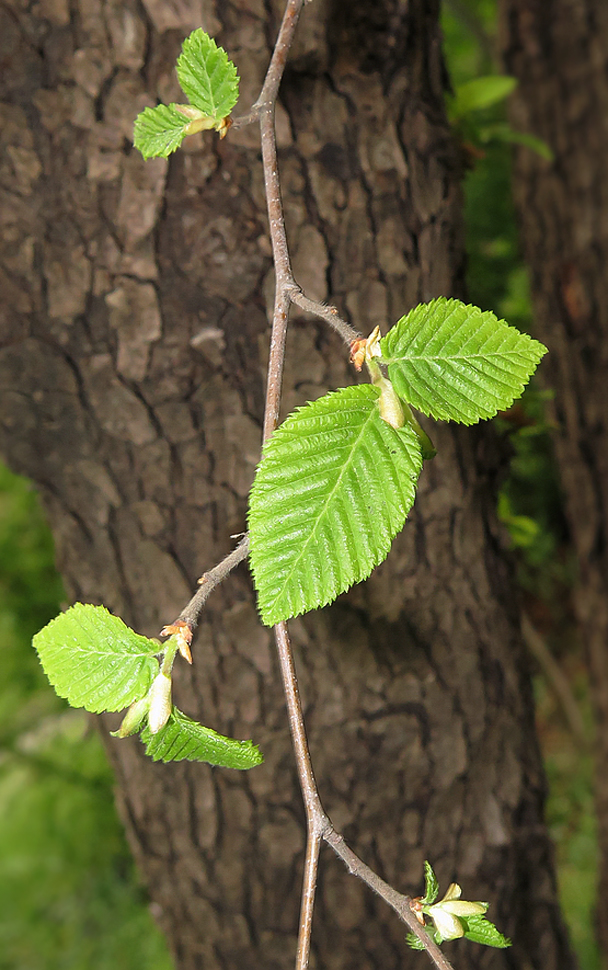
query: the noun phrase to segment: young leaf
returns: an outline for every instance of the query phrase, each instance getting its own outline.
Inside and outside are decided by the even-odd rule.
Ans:
[[[239,85],[235,66],[222,48],[217,46],[214,40],[199,27],[184,42],[177,64],[177,72],[180,85],[192,104],[210,118],[217,122],[229,115],[238,99]]]
[[[141,739],[146,746],[146,753],[156,761],[160,760],[164,762],[186,760],[205,762],[213,765],[243,770],[257,766],[263,762],[263,756],[256,745],[251,741],[241,741],[223,736],[189,718],[174,706],[166,725],[153,735],[147,725],[141,733]]]
[[[550,162],[554,160],[554,153],[548,144],[541,139],[527,132],[522,132],[512,129],[507,123],[497,123],[489,125],[485,125],[478,129],[479,137],[483,144],[493,140],[522,145],[529,148],[546,160]]]
[[[137,117],[134,128],[134,144],[146,160],[151,157],[167,157],[180,146],[190,124],[190,120],[181,113],[172,105],[161,105],[154,108],[146,107]]]
[[[271,625],[328,603],[353,584],[366,578],[375,566],[384,559],[415,498],[415,485],[422,463],[419,440],[409,424],[397,430],[381,419],[378,403],[379,391],[371,385],[358,385],[336,391],[295,411],[278,429],[267,443],[251,490],[249,520],[251,550],[250,559],[263,623]]]
[[[457,120],[473,111],[492,106],[508,97],[517,86],[518,82],[516,78],[505,75],[489,75],[475,78],[456,87],[455,96],[451,104],[449,112],[451,120]]]
[[[426,945],[413,933],[408,933],[406,936],[406,942],[412,949],[419,950],[424,950]],[[439,934],[436,933],[430,926],[426,926],[425,929],[429,936],[439,945],[442,941]]]
[[[111,614],[104,607],[78,603],[48,623],[32,640],[47,677],[59,695],[66,698],[73,707],[82,707],[93,713],[121,710],[145,695],[159,669],[159,665],[154,655],[159,652],[159,644],[135,633],[119,618]]]
[[[437,898],[439,890],[438,883],[433,869],[429,862],[425,861],[424,865],[425,879],[425,894],[423,899],[423,903],[429,905],[433,904]]]
[[[506,948],[511,946],[511,941],[498,931],[494,924],[492,923],[483,916],[472,916],[467,918],[461,918],[461,921],[464,925],[465,929],[464,937],[472,941],[496,948]]]
[[[416,307],[396,324],[380,342],[383,363],[388,365],[389,376],[397,393],[416,409],[437,419],[452,420],[471,425],[509,407],[522,391],[546,350],[542,344],[496,318],[494,314],[460,302],[442,297]]]

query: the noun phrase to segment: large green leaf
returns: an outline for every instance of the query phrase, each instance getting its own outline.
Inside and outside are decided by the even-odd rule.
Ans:
[[[177,62],[177,72],[180,85],[192,104],[217,122],[229,115],[238,99],[238,78],[235,66],[222,48],[217,46],[214,40],[199,28],[192,33],[183,43],[182,51]]]
[[[508,325],[493,314],[454,300],[439,298],[428,303],[419,305],[399,321],[380,342],[383,363],[388,365],[389,376],[397,393],[418,410],[437,419],[457,421],[469,425],[507,408],[519,397],[546,350],[542,344]]]
[[[237,769],[248,769],[263,763],[263,756],[256,745],[251,741],[242,741],[223,736],[191,719],[174,707],[166,725],[153,735],[147,725],[141,733],[141,738],[146,746],[146,753],[156,761],[161,760],[165,762],[187,760],[205,762],[213,765]]]
[[[121,619],[111,614],[104,607],[78,603],[51,621],[32,639],[46,675],[58,694],[66,698],[73,707],[82,707],[94,713],[121,710],[146,694],[160,667],[154,655],[161,650],[159,643],[139,635],[125,625]]]
[[[370,385],[359,385],[333,392],[293,413],[268,441],[252,488],[249,513],[250,559],[263,623],[271,625],[333,601],[337,595],[368,576],[374,567],[386,557],[393,539],[402,526],[415,497],[415,484],[423,461],[417,436],[409,425],[396,431],[379,416],[378,390]]]

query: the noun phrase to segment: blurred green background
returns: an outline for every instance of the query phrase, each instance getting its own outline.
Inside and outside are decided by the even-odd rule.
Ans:
[[[171,962],[137,877],[114,807],[111,776],[99,738],[86,714],[69,709],[49,688],[31,646],[32,635],[60,610],[62,585],[54,570],[52,542],[30,484],[0,466],[0,653],[3,673],[0,694],[0,970],[170,970]],[[499,514],[510,537],[525,609],[548,652],[564,675],[582,725],[573,723],[556,691],[548,665],[535,659],[538,728],[550,783],[548,818],[557,849],[561,896],[582,970],[600,970],[593,932],[597,845],[593,807],[590,716],[585,669],[569,603],[575,575],[551,454],[550,430],[545,417],[546,394],[534,387],[496,427],[510,442],[513,453],[510,475],[499,496]],[[520,260],[510,192],[510,148],[504,99],[458,114],[458,97],[452,103],[452,117],[468,168],[465,184],[469,299],[523,329],[533,329],[526,272]],[[443,23],[447,57],[455,92],[472,79],[498,73],[493,55],[496,24],[496,0],[460,0],[444,5]]]
[[[145,894],[139,884],[114,804],[111,773],[99,738],[88,715],[68,708],[50,689],[31,645],[31,637],[59,610],[63,590],[53,565],[52,542],[32,486],[0,465],[0,653],[3,673],[0,689],[0,970],[168,970],[172,967],[164,941],[149,912]]]

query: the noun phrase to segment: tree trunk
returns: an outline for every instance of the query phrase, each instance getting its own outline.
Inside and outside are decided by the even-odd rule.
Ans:
[[[257,129],[234,131],[223,141],[196,136],[171,160],[144,163],[129,143],[134,115],[145,103],[180,99],[172,67],[183,35],[201,23],[196,3],[144,0],[145,15],[135,3],[49,0],[30,12],[16,4],[4,15],[3,212],[7,242],[2,253],[4,319],[0,360],[3,451],[14,468],[36,480],[54,530],[58,560],[71,598],[103,603],[149,636],[179,613],[200,574],[226,553],[245,526],[246,497],[259,453],[268,327],[264,296],[273,291]],[[291,623],[315,767],[326,808],[358,853],[404,892],[420,889],[423,859],[430,858],[444,886],[456,876],[470,898],[489,899],[500,928],[516,940],[512,952],[461,944],[451,952],[461,968],[573,967],[556,901],[551,847],[542,820],[544,782],[534,731],[531,694],[509,574],[498,552],[491,490],[499,459],[488,431],[435,429],[438,457],[424,469],[416,508],[383,568],[334,606]],[[392,322],[419,300],[460,291],[462,272],[458,167],[443,111],[437,3],[316,2],[305,8],[278,115],[284,199],[297,279],[315,298],[331,298],[363,332]],[[130,841],[180,969],[289,968],[293,962],[304,839],[304,822],[271,634],[258,623],[248,571],[243,566],[211,598],[195,644],[195,664],[177,669],[177,703],[217,730],[258,741],[267,757],[264,766],[244,774],[184,763],[162,767],[147,760],[137,740],[107,742]],[[403,927],[325,850],[314,930],[314,964],[328,969],[418,967],[422,958],[405,947]],[[232,53],[241,75],[244,110],[258,92],[281,10],[257,0],[227,5],[204,0],[202,25]],[[342,345],[316,321],[295,321],[289,337],[284,410],[351,380]]]
[[[608,154],[608,7],[603,0],[503,0],[505,65],[521,82],[512,100],[512,125],[544,139],[556,154],[552,164],[527,150],[516,152],[514,188],[526,260],[531,269],[533,298],[538,332],[551,351],[543,375],[555,390],[556,450],[571,535],[579,559],[579,577],[575,600],[582,640],[586,647],[596,719],[596,804],[599,827],[600,861],[598,924],[604,964],[608,968],[608,762],[608,362],[608,202],[605,161]]]

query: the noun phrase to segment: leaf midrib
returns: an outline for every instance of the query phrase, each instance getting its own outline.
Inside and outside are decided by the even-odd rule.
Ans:
[[[346,470],[351,465],[352,457],[367,426],[369,421],[373,418],[374,410],[377,406],[377,401],[374,400],[368,414],[363,423],[355,441],[353,443],[348,461],[344,463],[337,478],[334,486],[331,490],[321,510],[316,518],[314,527],[309,536],[306,542],[302,547],[298,556],[284,580],[280,590],[276,595],[268,608],[268,612],[275,607],[277,602],[283,597],[290,580],[303,556],[316,534],[318,525],[326,511],[327,507],[334,495]]]
[[[495,357],[504,358],[510,355],[514,355],[518,357],[523,357],[521,350],[494,351],[486,353],[477,352],[465,354],[459,353],[439,355],[427,354],[410,354],[398,357],[384,357],[380,358],[380,363],[385,365],[396,364],[405,361],[418,361],[429,362],[438,361],[442,362],[451,361],[469,361],[477,359],[487,360]]]
[[[61,656],[65,651],[71,656],[79,653],[88,656],[111,657],[136,659],[144,657],[154,658],[156,654],[160,653],[162,648],[155,650],[155,652],[143,652],[107,651],[103,651],[99,649],[90,649],[79,644],[64,644],[57,649],[56,656]]]

